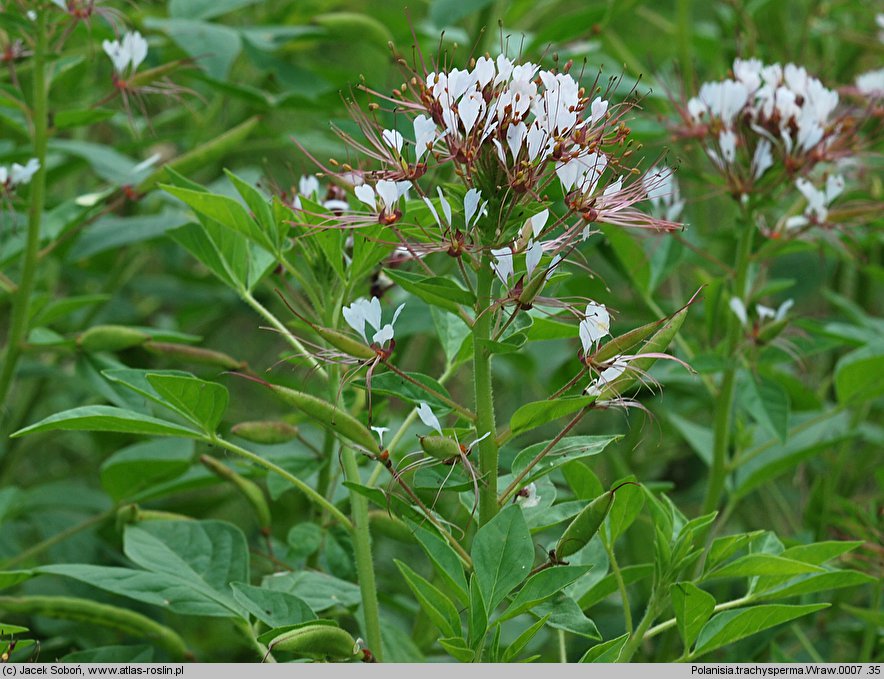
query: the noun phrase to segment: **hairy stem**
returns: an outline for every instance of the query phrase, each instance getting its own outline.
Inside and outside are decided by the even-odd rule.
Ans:
[[[731,417],[734,402],[736,370],[738,362],[737,351],[742,330],[742,326],[736,314],[726,309],[726,322],[725,357],[727,362],[715,406],[713,456],[703,508],[703,513],[708,513],[717,509],[723,493],[729,465],[728,451],[731,445],[732,434]],[[733,295],[745,304],[747,275],[755,227],[751,211],[745,207],[742,212],[743,217],[736,255]]]
[[[377,589],[372,557],[369,521],[368,499],[351,489],[350,500],[353,525],[352,537],[357,573],[357,578],[361,593],[367,646],[380,662],[382,659],[381,630]],[[345,447],[340,454],[346,479],[352,483],[361,483],[355,451]]]
[[[48,48],[47,10],[40,10],[36,21],[33,63],[33,94],[32,115],[34,154],[41,166],[32,179],[29,198],[29,212],[25,246],[22,256],[22,267],[21,278],[15,295],[6,346],[0,369],[0,405],[5,403],[21,353],[22,344],[27,334],[31,298],[35,283],[42,216],[45,202],[46,171],[45,167],[48,136],[48,102],[49,94],[46,77],[46,60]]]
[[[496,434],[491,368],[491,355],[486,343],[490,338],[492,315],[489,310],[493,273],[487,257],[483,257],[477,277],[476,319],[473,328],[473,358],[476,424],[478,436],[482,437],[489,433]],[[496,438],[493,434],[484,438],[479,444],[479,469],[482,481],[479,491],[479,525],[483,525],[492,519],[498,511],[497,491],[498,471],[498,446]]]

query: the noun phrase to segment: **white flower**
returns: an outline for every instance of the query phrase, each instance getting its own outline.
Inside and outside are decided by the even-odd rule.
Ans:
[[[35,158],[30,158],[24,166],[18,163],[13,163],[9,169],[2,167],[2,176],[0,176],[0,184],[8,184],[10,189],[18,186],[28,184],[40,168],[40,162]]]
[[[530,240],[525,252],[526,258],[526,269],[528,277],[530,278],[542,258],[543,252],[543,247],[541,243],[533,240]]]
[[[602,97],[597,97],[592,103],[590,109],[590,125],[593,125],[604,116],[608,108],[608,101],[600,99]]]
[[[319,191],[320,187],[318,179],[312,175],[305,175],[300,177],[298,184],[298,193],[306,197],[312,197]]]
[[[870,71],[857,76],[856,81],[856,86],[859,92],[870,97],[879,98],[884,97],[884,69],[877,69],[879,70]]]
[[[610,366],[603,370],[597,379],[590,384],[584,391],[584,394],[590,396],[599,396],[606,387],[624,373],[628,367],[628,360],[620,356],[615,356]]]
[[[666,220],[677,221],[683,210],[685,202],[680,196],[680,188],[672,168],[653,166],[642,179],[645,190],[655,212],[661,212]]]
[[[725,130],[720,133],[719,138],[719,145],[721,152],[721,156],[724,162],[731,165],[734,161],[736,156],[736,147],[737,137],[731,130]]]
[[[756,305],[756,311],[759,321],[763,322],[769,318],[776,322],[782,320],[788,311],[794,304],[794,300],[790,299],[785,301],[775,310],[769,307],[759,304]]]
[[[754,152],[752,162],[753,175],[756,180],[760,178],[773,164],[773,159],[771,151],[772,147],[771,143],[766,139],[762,139],[758,143]]]
[[[544,209],[544,210],[530,218],[525,222],[530,224],[533,236],[535,239],[540,235],[548,220],[550,214],[548,209]]]
[[[801,177],[796,180],[796,186],[806,199],[807,205],[802,215],[789,217],[785,223],[787,229],[798,228],[812,222],[817,224],[824,223],[828,217],[828,207],[843,191],[845,184],[842,175],[830,175],[827,179],[825,187],[819,190],[809,181]]]
[[[402,134],[395,130],[383,130],[382,135],[382,140],[389,146],[397,151],[400,154],[404,143],[404,138]]]
[[[146,41],[139,32],[127,32],[120,41],[112,41],[104,40],[102,44],[103,49],[110,58],[117,73],[122,76],[133,73],[147,56],[148,46]]]
[[[578,330],[584,354],[590,353],[593,345],[603,337],[610,334],[610,316],[605,306],[591,301],[586,307],[585,314],[585,318],[580,322]]]
[[[374,343],[382,345],[394,337],[394,325],[405,304],[401,304],[395,311],[391,322],[381,327],[381,310],[380,301],[376,296],[370,299],[360,298],[351,303],[350,307],[343,307],[342,312],[345,322],[362,337],[364,341],[368,343],[365,328],[366,323],[376,331],[371,339]]]
[[[746,326],[748,322],[748,317],[745,305],[742,300],[737,297],[732,297],[729,302],[729,306],[733,313],[737,316],[740,321],[741,325]]]
[[[532,482],[518,492],[515,499],[517,504],[526,509],[538,506],[542,498],[537,495],[536,483]]]
[[[378,203],[377,199],[380,199],[380,207],[385,212],[391,212],[395,207],[398,201],[406,192],[411,185],[410,182],[404,181],[397,182],[388,180],[379,180],[374,188],[368,184],[363,184],[355,187],[354,192],[357,198],[373,210],[378,210]]]
[[[511,247],[505,247],[498,249],[492,249],[490,252],[495,259],[491,263],[492,269],[505,286],[508,280],[514,275],[513,255],[513,251]]]
[[[377,434],[379,438],[379,444],[382,449],[383,447],[383,435],[391,429],[387,427],[370,426],[371,430]]]
[[[416,409],[417,414],[423,423],[428,427],[437,431],[440,436],[442,435],[442,428],[438,419],[427,404],[422,401]]]
[[[437,130],[435,122],[430,118],[424,115],[417,115],[413,121],[413,126],[415,138],[415,142],[416,162],[420,159],[424,153],[428,151],[437,140]]]
[[[483,203],[480,209],[479,204],[481,197],[481,193],[478,189],[472,188],[466,194],[464,198],[464,210],[466,227],[469,228],[474,224],[474,217],[478,219],[485,207],[485,203]]]

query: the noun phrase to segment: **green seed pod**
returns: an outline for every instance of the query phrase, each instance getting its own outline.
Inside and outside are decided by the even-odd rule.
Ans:
[[[442,460],[447,460],[458,457],[461,453],[461,449],[457,442],[450,438],[436,435],[419,437],[420,444],[423,451],[428,455],[434,458]]]
[[[759,330],[758,338],[760,341],[765,343],[769,342],[777,337],[789,323],[789,319],[785,319],[785,318],[765,325]]]
[[[234,358],[224,353],[197,347],[175,343],[159,342],[151,340],[144,343],[144,349],[153,354],[160,355],[192,363],[216,366],[229,370],[238,370],[245,367],[245,363]]]
[[[283,421],[268,420],[264,421],[249,421],[238,423],[231,428],[232,433],[250,442],[270,445],[284,443],[295,439],[298,435],[298,428]]]
[[[88,329],[79,336],[77,340],[78,345],[87,352],[110,351],[117,351],[140,345],[151,339],[149,335],[137,329],[125,326],[113,325],[99,325]]]
[[[667,322],[665,318],[641,326],[608,341],[595,353],[593,357],[596,362],[605,362],[613,358],[618,355],[629,352],[636,345],[648,337]]]
[[[373,349],[345,334],[339,331],[319,326],[313,326],[313,329],[327,342],[335,348],[353,357],[365,360],[369,360],[375,358],[377,354]]]
[[[346,438],[367,450],[373,452],[379,450],[377,438],[359,421],[340,407],[308,394],[277,385],[269,384],[270,388],[286,402],[300,410],[330,431]]]
[[[560,538],[555,549],[556,557],[560,559],[565,558],[575,553],[584,547],[598,531],[602,523],[606,517],[612,505],[614,497],[614,490],[602,494],[590,503],[574,518]]]
[[[527,309],[531,308],[536,298],[541,292],[547,281],[548,272],[545,270],[539,270],[524,286],[518,300],[521,308]]]
[[[389,514],[383,510],[374,510],[369,512],[369,521],[372,531],[397,541],[405,543],[415,543],[415,538],[412,532],[403,521]]]
[[[250,480],[245,478],[219,461],[206,455],[202,455],[199,461],[217,476],[234,484],[250,503],[254,509],[262,529],[269,529],[272,523],[269,507],[265,497],[260,487]]]
[[[618,396],[625,390],[631,387],[638,379],[640,375],[648,370],[657,361],[656,356],[646,358],[637,358],[629,361],[628,366],[625,372],[605,385],[598,396],[597,401],[609,400]],[[684,307],[670,318],[641,348],[637,355],[649,353],[660,353],[665,351],[680,328],[686,316],[688,308]]]
[[[309,624],[285,632],[274,638],[267,646],[270,651],[282,651],[313,658],[326,658],[343,660],[358,659],[362,652],[354,638],[347,632],[339,627],[323,624]]]

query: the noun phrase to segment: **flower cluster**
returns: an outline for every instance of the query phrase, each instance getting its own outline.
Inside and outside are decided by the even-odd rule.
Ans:
[[[736,60],[733,65],[733,78],[703,84],[697,96],[689,100],[681,112],[688,134],[705,140],[705,151],[717,168],[726,176],[736,193],[745,194],[773,168],[781,168],[790,176],[807,174],[818,162],[836,159],[842,154],[849,137],[846,121],[834,115],[840,99],[836,92],[828,89],[802,67],[792,64],[764,64],[758,59]]]

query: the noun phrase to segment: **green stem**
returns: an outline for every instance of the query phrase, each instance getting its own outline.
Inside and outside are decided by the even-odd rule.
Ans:
[[[307,496],[309,500],[320,506],[333,517],[350,532],[354,532],[354,525],[341,511],[323,496],[303,481],[281,467],[237,445],[227,441],[216,435],[205,438],[206,443],[222,448],[238,455],[269,471],[277,474],[291,483]]]
[[[41,166],[31,181],[29,213],[25,247],[22,257],[22,268],[21,279],[14,299],[11,320],[5,352],[0,370],[0,405],[4,404],[10,389],[28,327],[30,315],[30,304],[35,282],[42,217],[45,202],[46,154],[48,135],[47,125],[48,117],[48,90],[46,78],[46,59],[48,48],[47,10],[40,10],[36,21],[34,54],[32,59],[33,69],[33,131],[34,153]]]
[[[357,578],[361,592],[367,645],[378,660],[382,661],[381,631],[378,598],[371,549],[371,539],[369,529],[368,500],[363,495],[351,490],[350,497],[353,526],[352,538],[357,572]],[[355,452],[348,448],[343,448],[341,456],[346,478],[350,483],[361,483]]]
[[[568,661],[566,639],[564,630],[559,629],[557,632],[559,651],[559,663],[567,663]]]
[[[633,623],[631,609],[627,589],[612,546],[607,539],[603,539],[602,543],[607,554],[612,572],[614,575],[621,598],[625,622],[625,629],[628,634],[632,634],[633,630]]]
[[[717,509],[723,493],[729,465],[728,454],[732,436],[731,417],[734,402],[737,361],[737,351],[743,328],[736,315],[727,308],[726,313],[726,325],[725,356],[727,363],[715,405],[714,436],[712,463],[702,513],[708,513]],[[755,227],[751,211],[747,208],[742,210],[742,221],[736,256],[733,295],[745,304],[746,298],[746,283]]]
[[[114,516],[117,510],[116,505],[109,510],[93,516],[50,537],[32,546],[10,558],[2,564],[2,569],[9,569],[16,565],[26,562],[50,548],[85,530],[101,524]]]
[[[252,294],[247,291],[241,292],[242,299],[277,330],[294,350],[304,356],[309,364],[324,381],[328,381],[328,374],[320,365],[316,359],[307,349],[278,318],[256,300]]]
[[[714,613],[739,607],[749,604],[753,601],[752,596],[746,596],[740,598],[719,604],[714,607],[713,612]],[[646,639],[653,637],[675,626],[677,622],[676,618],[671,618],[647,630],[643,637]]]
[[[497,492],[498,470],[498,447],[496,433],[491,368],[491,355],[486,343],[490,338],[492,315],[489,309],[493,274],[488,258],[483,256],[477,276],[476,319],[473,328],[473,359],[476,421],[477,434],[481,437],[488,433],[492,433],[479,443],[479,471],[482,478],[482,484],[479,491],[479,525],[484,525],[494,517],[498,511]]]
[[[624,663],[631,662],[634,655],[643,641],[645,636],[658,614],[658,596],[656,588],[651,595],[644,614],[639,624],[628,638],[626,643],[622,649],[617,662]]]

